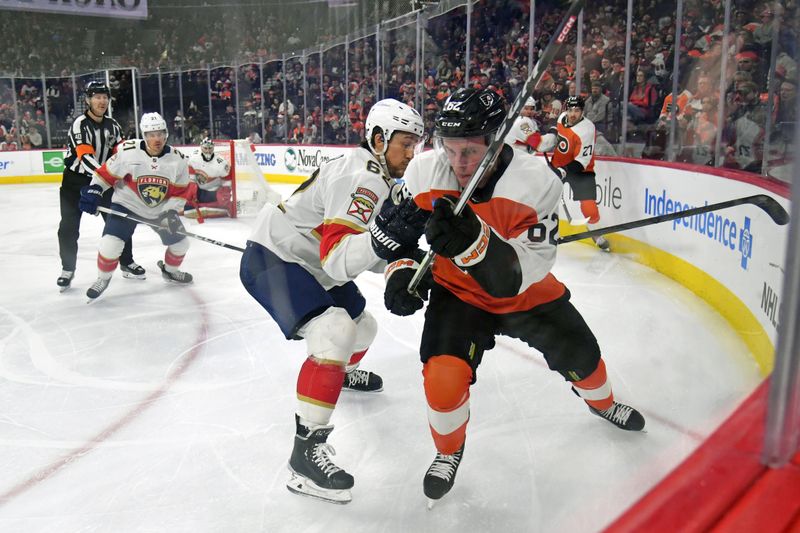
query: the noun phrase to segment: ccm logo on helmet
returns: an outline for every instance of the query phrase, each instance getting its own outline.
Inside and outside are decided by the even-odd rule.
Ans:
[[[444,121],[440,122],[441,127],[457,127],[461,125],[461,121]]]

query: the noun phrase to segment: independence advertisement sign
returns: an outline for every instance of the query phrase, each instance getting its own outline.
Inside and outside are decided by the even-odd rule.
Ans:
[[[0,0],[0,9],[48,12],[70,15],[79,15],[109,17],[147,19],[147,0]]]

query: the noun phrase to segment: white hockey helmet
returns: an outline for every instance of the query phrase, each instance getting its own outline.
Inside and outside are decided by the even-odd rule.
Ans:
[[[375,103],[370,110],[365,125],[365,130],[368,145],[373,152],[379,155],[385,154],[389,142],[393,134],[398,131],[406,132],[420,137],[424,136],[424,124],[421,116],[415,109],[394,99],[384,99]],[[384,139],[383,149],[379,154],[373,143],[373,134],[376,127],[381,129]]]
[[[150,113],[145,113],[142,117],[140,123],[140,129],[143,134],[150,132],[163,131],[168,134],[166,122],[160,114],[155,112]]]
[[[213,141],[207,137],[200,142],[200,150],[202,155],[210,157],[214,155],[215,149]]]

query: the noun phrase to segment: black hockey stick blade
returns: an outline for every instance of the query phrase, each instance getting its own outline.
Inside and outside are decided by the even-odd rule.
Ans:
[[[577,23],[579,13],[583,8],[586,0],[571,0],[567,6],[565,13],[560,24],[534,66],[520,92],[509,108],[505,119],[494,135],[485,154],[479,164],[474,174],[461,193],[459,200],[454,209],[455,214],[459,215],[503,147],[505,138],[522,109],[527,99],[532,96],[537,86],[544,76],[548,68],[564,45],[572,29]],[[422,278],[430,267],[433,257],[433,252],[428,251],[408,286],[408,293],[414,294]]]
[[[755,195],[690,209],[611,226],[574,234],[559,238],[556,244],[564,244],[584,239],[637,228],[723,209],[740,205],[751,204],[761,208],[777,225],[786,225],[790,218],[786,210],[774,199],[766,194]]]
[[[204,242],[225,248],[241,252],[245,252],[245,249],[237,246],[213,239],[184,230],[176,232],[181,235],[203,241]],[[159,229],[164,229],[162,226],[152,221],[137,217],[130,214],[99,206],[97,210],[105,213],[124,218]]]

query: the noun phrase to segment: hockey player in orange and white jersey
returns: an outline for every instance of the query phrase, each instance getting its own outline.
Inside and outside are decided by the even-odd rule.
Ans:
[[[196,185],[190,181],[187,162],[180,153],[167,144],[167,126],[163,118],[157,113],[147,113],[142,116],[140,127],[144,138],[125,141],[114,155],[96,171],[90,184],[82,189],[79,207],[84,212],[95,214],[103,192],[114,187],[110,206],[113,210],[134,215],[161,224],[164,229],[157,230],[163,244],[167,245],[164,261],[159,261],[158,265],[167,281],[186,284],[192,281],[192,275],[178,270],[189,247],[189,240],[176,232],[184,230],[178,214],[186,200],[195,197]],[[109,216],[106,221],[98,252],[98,280],[86,291],[90,301],[96,299],[106,290],[116,267],[126,239],[131,237],[138,223],[130,218]]]
[[[402,177],[422,140],[425,125],[416,110],[393,99],[386,99],[373,104],[365,124],[367,139],[349,154],[324,164],[287,199],[278,206],[267,204],[261,210],[241,261],[240,278],[245,288],[265,309],[278,324],[287,339],[306,339],[305,360],[299,373],[297,384],[296,434],[289,464],[291,475],[287,488],[292,492],[338,503],[350,502],[354,477],[333,463],[327,439],[333,428],[330,421],[342,389],[378,393],[384,386],[377,374],[356,368],[377,334],[377,321],[365,308],[365,301],[353,280],[366,270],[384,271],[385,262],[373,252],[368,227],[398,179]]]
[[[542,159],[504,146],[460,215],[454,215],[455,203],[481,162],[495,131],[505,121],[504,99],[492,91],[467,88],[456,91],[445,103],[435,123],[434,150],[418,155],[410,164],[403,179],[414,202],[423,211],[432,212],[424,230],[429,246],[435,254],[432,270],[433,284],[425,317],[420,350],[428,410],[428,421],[437,453],[423,480],[423,490],[432,503],[451,490],[463,453],[470,413],[469,396],[480,362],[500,334],[517,338],[543,353],[549,368],[561,374],[594,414],[625,430],[638,431],[644,428],[644,417],[636,410],[615,400],[597,340],[579,312],[570,302],[570,292],[550,271],[555,261],[558,230],[558,207],[563,185]],[[408,315],[421,308],[426,286],[416,294],[408,294],[407,285],[419,266],[414,255],[391,262],[386,269],[385,305],[395,314]]]
[[[576,225],[587,223],[590,228],[601,220],[596,201],[597,194],[594,168],[595,158],[594,149],[596,133],[595,126],[589,119],[583,116],[584,100],[582,96],[570,96],[565,103],[566,110],[558,117],[556,127],[542,137],[538,150],[544,152],[553,150],[551,166],[565,184],[569,185],[570,192],[564,194],[563,205],[571,224]],[[592,238],[599,247],[606,252],[610,251],[610,244],[604,236]],[[583,215],[579,217],[578,210]]]
[[[230,164],[223,158],[215,154],[214,143],[209,138],[205,138],[201,141],[199,149],[190,155],[188,160],[190,175],[198,186],[197,195],[198,206],[188,206],[183,215],[193,219],[198,216],[196,209],[200,209],[203,217],[210,218],[229,216],[233,216],[233,209],[230,174]]]

